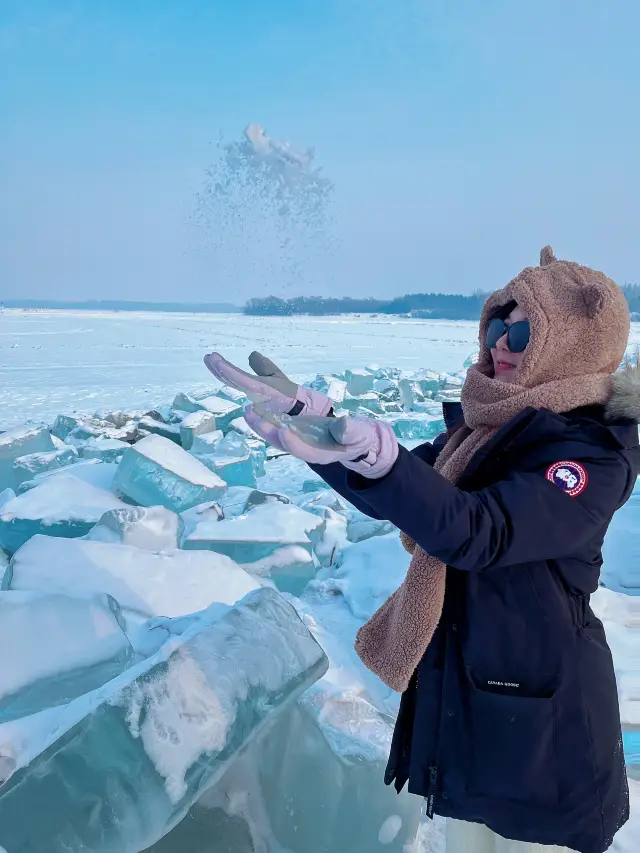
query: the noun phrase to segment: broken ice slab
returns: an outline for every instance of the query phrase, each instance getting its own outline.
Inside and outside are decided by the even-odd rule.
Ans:
[[[268,556],[254,562],[244,564],[243,568],[251,574],[257,577],[269,578],[280,592],[287,593],[299,597],[311,580],[315,578],[318,565],[312,553],[298,545],[289,545],[277,549]]]
[[[397,853],[433,848],[412,846],[420,822],[421,799],[405,792],[399,795],[383,781],[386,757],[390,744],[393,722],[362,697],[338,694],[333,701],[316,698],[317,708],[310,708],[308,700],[326,683],[319,681],[277,719],[272,727],[260,734],[190,811],[186,819],[145,853],[228,853],[256,853]]]
[[[197,459],[218,476],[229,486],[235,486],[240,485],[252,487],[256,487],[256,475],[254,469],[254,463],[251,455],[248,451],[245,456],[237,457],[218,456],[214,454],[197,455]]]
[[[65,595],[36,592],[2,591],[0,595],[0,647],[12,652],[4,657],[0,673],[0,723],[66,703],[101,686],[124,671],[133,662],[134,651],[124,631],[125,626],[118,603],[110,596],[102,594],[91,598],[76,598]]]
[[[201,522],[185,539],[182,546],[186,549],[206,549],[227,555],[240,564],[252,563],[269,556],[283,546],[296,545],[311,553],[313,544],[320,540],[325,527],[324,520],[291,504],[284,504],[277,502],[258,506],[245,515],[215,523]]]
[[[400,415],[385,415],[384,421],[391,425],[397,437],[401,439],[419,439],[428,440],[434,438],[444,431],[445,428],[443,419],[441,414],[431,414],[406,412]]]
[[[16,590],[37,590],[84,596],[104,591],[118,601],[123,609],[134,611],[145,616],[183,616],[203,609],[214,601],[231,605],[259,585],[242,568],[223,555],[207,552],[188,553],[182,550],[155,552],[143,550],[129,545],[78,539],[57,539],[37,535],[15,554],[3,577],[2,588]]]
[[[88,533],[86,538],[95,541],[121,543],[152,551],[173,550],[180,547],[180,543],[184,529],[184,522],[180,516],[162,506],[146,507],[127,507],[109,511],[102,516],[99,521]]]
[[[204,411],[195,412],[188,414],[181,423],[180,428],[180,437],[183,448],[188,450],[191,449],[195,437],[202,434],[211,433],[216,430],[216,422],[215,417],[211,412]]]
[[[114,486],[117,491],[139,505],[148,506],[159,505],[178,513],[193,506],[217,499],[227,489],[224,481],[190,454],[169,440],[158,435],[150,435],[131,447],[124,455],[119,465],[114,481]]]
[[[44,426],[39,424],[26,424],[26,425],[8,430],[0,434],[0,491],[6,488],[15,488],[17,484],[14,478],[13,463],[19,457],[35,453],[49,452],[56,450],[48,429]]]
[[[190,451],[195,455],[204,455],[214,453],[217,445],[224,437],[222,430],[213,430],[213,431],[193,436],[192,445]]]
[[[80,460],[74,464],[59,470],[54,470],[37,475],[32,480],[24,481],[18,489],[19,494],[31,490],[45,482],[60,477],[72,477],[107,491],[113,492],[113,482],[118,465],[114,463],[104,463],[96,459]]]
[[[352,396],[360,396],[373,390],[373,384],[376,377],[371,373],[365,370],[345,370],[346,390]]]
[[[236,418],[242,415],[242,407],[236,403],[216,396],[211,396],[197,400],[193,397],[182,393],[178,393],[175,398],[173,404],[173,408],[188,412],[207,411],[213,414],[216,419],[216,428],[226,431],[231,421]]]
[[[19,768],[0,789],[0,822],[3,845],[13,853],[29,853],[36,850],[51,853],[137,853],[155,843],[178,823],[204,791],[214,785],[256,736],[288,709],[299,695],[327,671],[327,658],[291,606],[273,590],[263,589],[251,594],[221,617],[218,608],[206,612],[180,637],[172,638],[152,657],[93,693],[68,705],[56,734],[43,743],[28,765]]]
[[[58,415],[51,430],[52,434],[58,438],[64,441],[71,432],[82,423],[82,419],[77,417],[65,415]]]
[[[215,396],[240,405],[245,405],[248,401],[246,396],[243,392],[228,385],[222,385],[219,389],[215,391]]]
[[[13,554],[34,535],[43,534],[52,537],[77,537],[85,535],[99,520],[106,511],[123,507],[123,503],[112,494],[62,472],[43,480],[40,484],[9,501],[0,508],[0,545]]]
[[[18,485],[27,480],[32,479],[39,474],[65,467],[75,463],[78,458],[78,453],[74,447],[66,447],[61,449],[38,453],[33,453],[18,457],[13,463],[14,483]]]
[[[326,394],[335,404],[340,405],[346,395],[347,383],[343,380],[339,379],[335,377],[331,377],[327,389]]]
[[[130,445],[127,443],[117,439],[101,438],[91,438],[77,445],[77,450],[81,458],[86,459],[95,459],[107,463],[119,462],[123,455]]]
[[[607,531],[602,548],[603,564],[600,575],[600,583],[610,589],[634,595],[640,595],[640,530],[638,526],[638,513],[640,509],[640,478],[635,483],[633,492],[627,503],[616,512]]]
[[[256,507],[268,503],[275,503],[290,504],[291,500],[284,495],[276,493],[268,493],[255,489],[250,492],[247,498],[244,507],[244,514]]]
[[[345,517],[347,524],[346,533],[349,542],[356,543],[375,536],[381,536],[394,531],[394,524],[385,520],[373,519],[347,503],[344,499],[332,490],[328,488],[324,490],[312,492],[304,495],[296,501],[297,505],[306,510],[315,514],[321,515],[324,508],[328,508],[334,512]]]
[[[179,424],[168,424],[145,415],[138,423],[138,427],[153,435],[158,435],[170,440],[179,445],[181,442],[181,433]]]
[[[339,404],[339,408],[344,409],[350,412],[355,412],[359,407],[364,407],[377,414],[383,413],[381,400],[379,394],[373,390],[356,397],[349,395],[345,396],[344,400]]]

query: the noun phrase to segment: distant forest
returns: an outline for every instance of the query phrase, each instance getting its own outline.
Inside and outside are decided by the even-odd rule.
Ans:
[[[483,304],[486,298],[485,294],[476,293],[471,295],[433,294],[411,294],[389,300],[379,300],[371,298],[352,298],[296,297],[285,300],[275,296],[251,299],[245,304],[244,314],[261,316],[326,315],[335,315],[348,313],[367,314],[411,315],[412,317],[473,320],[478,318]]]
[[[352,298],[296,297],[285,300],[274,296],[249,299],[244,308],[244,314],[258,316],[281,316],[310,315],[314,316],[348,314],[372,314],[401,315],[427,319],[478,320],[487,294],[477,292],[470,295],[432,293],[410,294],[390,300],[379,300],[371,298]],[[634,320],[640,319],[640,284],[629,284],[622,287]]]

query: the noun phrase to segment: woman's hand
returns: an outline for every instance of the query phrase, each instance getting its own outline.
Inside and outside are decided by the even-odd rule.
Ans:
[[[266,403],[271,411],[296,415],[314,414],[324,416],[330,412],[333,404],[329,397],[312,389],[293,383],[270,359],[254,351],[249,358],[249,364],[255,374],[246,373],[215,352],[204,356],[204,363],[213,375],[222,382],[241,391],[253,402]]]
[[[310,464],[325,465],[337,462],[367,478],[379,478],[388,474],[398,457],[398,443],[392,428],[385,422],[373,419],[300,417],[287,419],[270,416],[263,417],[254,410],[253,406],[248,406],[245,411],[245,419],[253,430],[271,444]]]

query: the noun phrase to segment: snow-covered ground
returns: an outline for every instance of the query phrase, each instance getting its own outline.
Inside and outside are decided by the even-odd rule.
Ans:
[[[318,478],[303,464],[288,456],[271,459],[256,480],[259,491],[284,495],[293,503],[251,504],[251,473],[236,456],[240,437],[229,424],[226,440],[201,441],[199,461],[162,436],[186,421],[184,405],[208,407],[182,395],[180,411],[161,408],[163,421],[135,421],[159,429],[132,449],[120,441],[133,427],[126,420],[61,422],[54,436],[38,428],[1,436],[5,443],[23,447],[22,464],[12,470],[19,496],[0,495],[0,543],[17,554],[5,576],[0,601],[21,625],[23,607],[38,607],[50,622],[21,649],[10,676],[39,683],[42,693],[23,696],[0,670],[0,690],[17,697],[0,726],[0,780],[30,762],[37,766],[24,788],[56,773],[53,754],[41,760],[44,744],[64,741],[64,733],[78,720],[77,742],[90,751],[92,725],[113,725],[113,708],[127,705],[127,725],[137,749],[140,735],[157,771],[182,792],[190,778],[185,773],[204,746],[230,732],[210,729],[211,686],[194,677],[216,663],[201,660],[197,672],[187,666],[201,635],[221,644],[227,606],[252,589],[277,586],[329,656],[330,668],[262,740],[257,735],[214,789],[224,802],[212,798],[150,849],[155,853],[209,853],[211,834],[230,833],[229,853],[276,849],[269,820],[286,849],[370,853],[378,843],[394,851],[412,818],[413,798],[396,800],[380,781],[398,698],[360,664],[352,647],[356,630],[401,582],[409,558],[388,526],[362,518],[329,490],[318,490]],[[237,315],[0,311],[0,431],[30,420],[51,425],[57,415],[143,409],[170,403],[177,392],[211,393],[214,383],[201,362],[203,353],[215,349],[243,364],[252,349],[262,350],[299,381],[374,363],[411,370],[459,371],[476,344],[477,324],[378,317],[254,318]],[[594,608],[605,624],[616,663],[625,722],[637,725],[637,598],[604,588],[593,597]],[[354,814],[341,814],[346,837],[363,806],[374,829],[372,845],[322,846],[321,835],[333,824],[322,817],[346,808]],[[613,853],[635,853],[640,847],[640,780],[631,779],[632,818],[614,841]],[[142,838],[158,838],[157,827],[172,814],[168,805],[144,786],[150,824],[131,827]],[[629,548],[610,550],[610,575],[636,551],[631,501],[620,524]],[[424,822],[422,840],[404,853],[444,853],[442,821]],[[305,780],[297,778],[300,749],[319,787],[312,811],[305,807]],[[221,491],[210,452],[248,481]],[[144,674],[176,652],[160,688],[145,694]],[[282,765],[267,784],[251,774],[272,748]],[[67,669],[79,678],[56,681],[55,643],[66,649]],[[273,615],[274,635],[299,643],[285,614]],[[243,840],[232,817],[242,814],[264,846]],[[403,420],[411,438],[416,427],[392,401],[377,414]],[[411,412],[427,431],[433,419],[429,398]],[[288,527],[276,551],[265,534],[274,528],[274,519]],[[270,648],[256,644],[255,673],[263,672]],[[187,755],[174,738],[184,734],[187,719],[192,752]],[[89,610],[86,603],[64,597],[101,593]],[[146,729],[137,716],[144,701],[153,721]],[[302,815],[300,835],[289,840],[295,811]],[[190,615],[214,601],[218,609],[197,618]],[[376,799],[363,804],[349,798],[359,790]],[[311,571],[316,577],[303,593],[298,581]],[[88,687],[86,656],[91,642],[92,686]],[[629,348],[640,344],[640,325],[634,324]],[[231,670],[221,682],[220,697],[237,675]],[[279,692],[288,678],[276,672],[271,675]],[[198,695],[179,694],[191,679]],[[265,454],[255,443],[246,445],[247,454]],[[219,501],[227,519],[221,523],[213,501]],[[121,797],[122,815],[136,814]],[[0,577],[9,557],[0,551]],[[179,651],[181,642],[193,644],[188,654]],[[269,800],[273,788],[288,794]],[[120,497],[144,507],[123,506]],[[307,817],[319,810],[317,826]],[[444,395],[454,382],[440,384]]]
[[[414,370],[424,366],[441,371],[456,371],[475,346],[478,325],[470,322],[430,321],[368,316],[269,318],[238,315],[119,312],[52,311],[31,312],[0,310],[0,430],[29,420],[51,421],[61,412],[148,408],[172,399],[177,391],[210,389],[210,377],[202,363],[203,353],[216,349],[243,365],[253,348],[264,352],[286,371],[300,379],[373,362]]]

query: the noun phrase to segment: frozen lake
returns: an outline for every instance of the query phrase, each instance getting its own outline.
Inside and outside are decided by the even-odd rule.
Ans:
[[[448,372],[460,369],[465,358],[476,348],[477,323],[464,321],[420,320],[375,316],[307,317],[287,318],[213,314],[185,314],[150,312],[20,311],[0,310],[0,430],[30,420],[52,421],[60,412],[147,408],[170,401],[178,390],[206,390],[210,385],[201,356],[214,348],[243,366],[253,348],[263,351],[293,376],[303,381],[322,371],[342,371],[348,367],[361,367],[373,362],[411,369],[426,367]],[[640,324],[633,324],[629,346],[636,347],[640,342]]]
[[[338,371],[375,362],[410,369],[429,367],[443,371],[457,370],[476,345],[477,323],[362,316],[280,318],[276,317],[247,317],[242,315],[112,312],[0,310],[0,430],[29,419],[50,422],[61,412],[146,408],[170,401],[178,390],[204,390],[211,386],[201,356],[215,348],[244,367],[253,348],[261,350],[299,380],[314,377],[316,372]]]

